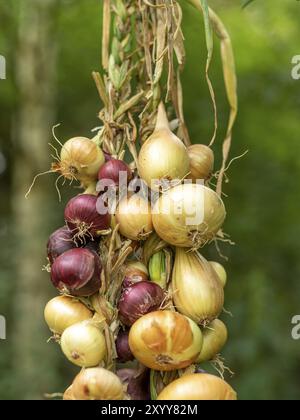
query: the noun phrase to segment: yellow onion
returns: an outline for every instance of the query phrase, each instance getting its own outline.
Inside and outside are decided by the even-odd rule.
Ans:
[[[73,394],[73,387],[72,385],[64,392],[63,396],[63,400],[67,401],[68,400],[76,400]]]
[[[74,380],[72,387],[72,392],[76,400],[123,400],[124,398],[123,386],[121,381],[118,376],[111,372],[105,369],[101,368],[90,368],[81,371]]]
[[[134,323],[130,330],[129,337],[129,345],[132,352],[137,360],[147,367],[155,370],[168,371],[185,368],[191,365],[197,358],[201,350],[203,338],[200,328],[190,319],[180,314],[170,311],[156,311],[148,314],[142,317]]]
[[[45,308],[44,314],[46,323],[51,331],[55,334],[61,335],[64,331],[64,330],[72,325],[88,319],[92,318],[93,314],[86,306],[77,300],[67,296],[59,296],[49,301]]]
[[[143,145],[139,154],[138,165],[139,175],[147,184],[151,188],[156,191],[162,190],[167,187],[169,182],[173,180],[182,180],[188,175],[190,170],[189,165],[189,156],[186,148],[180,139],[171,132],[163,103],[161,103],[158,110],[157,123],[154,132],[150,137]]]
[[[216,319],[210,324],[202,331],[203,335],[203,344],[202,349],[196,363],[202,363],[210,361],[214,359],[218,355],[219,355],[226,343],[228,338],[228,332],[226,327],[224,323],[220,320]]]
[[[126,288],[136,283],[149,280],[149,273],[147,268],[142,262],[138,261],[128,261],[130,262],[126,263],[124,274],[123,287]]]
[[[163,240],[172,245],[180,247],[189,247],[198,248],[213,240],[222,226],[226,216],[226,212],[224,204],[220,197],[212,190],[200,184],[186,184],[176,186],[165,193],[157,200],[152,212],[152,218],[154,227],[157,233]]]
[[[217,275],[208,262],[198,252],[187,252],[181,248],[177,248],[172,277],[173,300],[178,311],[192,319],[198,324],[205,325],[217,318],[223,309],[224,299],[224,291],[221,283]]]
[[[226,288],[225,287],[227,283],[227,274],[225,269],[220,263],[212,261],[210,261],[210,263],[213,268],[216,272],[224,288]]]
[[[119,230],[122,235],[129,239],[134,240],[144,240],[150,235],[153,230],[152,218],[151,211],[151,207],[149,202],[143,198],[135,194],[128,198],[124,198],[120,203],[117,209],[116,214],[116,221],[119,225]]]
[[[84,321],[67,328],[62,335],[61,340],[61,347],[63,352],[68,359],[71,362],[78,366],[85,367],[93,367],[99,365],[106,355],[106,344],[104,336],[100,329],[90,321]]]
[[[67,141],[63,146],[61,151],[59,169],[63,176],[68,179],[74,179],[84,182],[82,183],[89,182],[92,180],[96,180],[97,178],[100,167],[104,164],[105,160],[103,152],[96,144],[96,143],[89,139],[84,137],[76,137]]]
[[[168,385],[159,395],[157,399],[160,400],[203,400],[222,401],[237,400],[237,395],[230,385],[223,380],[215,376],[207,374],[198,373],[194,374],[185,375]]]
[[[187,177],[194,181],[205,180],[209,179],[213,171],[214,163],[214,154],[210,147],[202,144],[196,144],[188,147],[188,153],[190,161],[190,175]]]

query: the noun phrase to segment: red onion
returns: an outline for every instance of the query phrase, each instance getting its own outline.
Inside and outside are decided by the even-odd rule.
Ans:
[[[77,248],[66,252],[56,259],[52,267],[51,274],[51,279],[54,286],[59,290],[64,293],[70,294],[74,296],[89,296],[97,292],[101,285],[101,279],[100,279],[102,267],[101,266],[100,259],[96,253],[87,249]]]
[[[122,363],[125,363],[134,360],[134,357],[130,349],[128,339],[129,334],[128,331],[120,331],[117,337],[116,342],[116,349],[118,357],[118,361]]]
[[[117,371],[117,375],[126,386],[127,384],[127,394],[130,396],[131,400],[151,400],[150,389],[150,371],[145,368],[140,374],[137,370],[133,369],[121,369]]]
[[[98,174],[98,178],[101,182],[101,180],[112,181],[114,185],[118,186],[120,183],[120,178],[126,186],[132,178],[132,172],[126,163],[120,160],[115,159],[111,159],[111,160],[105,163],[100,169]],[[124,182],[123,180],[122,176],[124,178]]]
[[[104,208],[106,207],[101,198],[97,198],[95,195],[83,194],[77,196],[70,200],[65,209],[65,219],[68,226],[76,238],[76,237],[82,240],[87,237],[95,237],[99,235],[99,231],[107,230],[110,226],[110,216],[106,208],[106,213]],[[101,214],[99,210],[99,209],[101,209]]]
[[[124,290],[119,301],[119,305],[118,306],[120,318],[124,325],[130,326],[141,317],[146,314],[150,312],[158,310],[161,304],[164,299],[164,291],[158,284],[147,281],[143,281],[138,283],[137,283]]]
[[[71,231],[65,226],[61,228],[52,233],[48,241],[47,248],[47,252],[49,260],[52,265],[55,259],[65,252],[76,247],[73,241],[73,236]]]
[[[108,153],[103,150],[103,153],[105,158],[105,162],[107,162],[113,159],[113,156],[112,158],[111,154]]]

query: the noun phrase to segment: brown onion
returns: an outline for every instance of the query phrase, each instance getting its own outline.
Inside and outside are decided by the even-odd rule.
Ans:
[[[213,268],[217,274],[224,288],[226,288],[225,287],[227,283],[227,274],[225,269],[220,263],[212,261],[210,261],[210,263]]]
[[[218,356],[225,345],[227,341],[228,337],[228,332],[226,327],[224,323],[220,320],[216,319],[210,324],[202,330],[203,336],[203,345],[199,356],[196,363],[202,363],[207,362],[213,360],[217,356]]]
[[[188,147],[188,153],[190,161],[190,175],[187,177],[195,181],[201,181],[206,180],[210,178],[212,174],[214,166],[214,154],[210,147],[202,144],[195,144]]]

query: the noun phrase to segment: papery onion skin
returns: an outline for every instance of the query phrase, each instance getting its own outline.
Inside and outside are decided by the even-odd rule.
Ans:
[[[127,238],[133,240],[144,240],[150,235],[153,230],[153,228],[150,203],[143,198],[136,195],[134,195],[129,198],[126,198],[121,201],[117,209],[116,214],[116,220],[119,225],[119,230],[122,235]]]
[[[212,174],[214,166],[214,154],[210,147],[202,144],[195,144],[188,147],[188,153],[190,161],[190,173],[188,178],[194,181],[204,181],[210,178]]]
[[[173,297],[174,303],[178,311],[190,318],[198,324],[206,325],[218,317],[223,308],[224,302],[224,290],[220,281],[217,275],[208,262],[198,252],[186,252],[186,250],[181,248],[176,248],[176,253],[172,277],[172,288],[174,292]]]
[[[160,237],[169,244],[179,247],[193,248],[196,249],[201,247],[213,240],[225,221],[226,216],[226,212],[224,204],[220,197],[212,190],[200,184],[184,184],[172,188],[161,196],[156,202],[152,211],[152,219],[155,230]]]
[[[56,259],[65,252],[76,247],[75,243],[73,241],[73,235],[71,231],[65,226],[64,227],[57,229],[49,238],[47,245],[47,254],[51,265]]]
[[[89,139],[84,137],[76,137],[67,141],[63,146],[61,152],[60,171],[66,178],[71,179],[75,178],[76,179],[83,182],[87,182],[91,180],[96,180],[99,169],[105,163],[105,158],[103,153],[96,143]]]
[[[124,393],[122,383],[117,375],[105,369],[101,368],[89,368],[81,371],[74,380],[72,389],[74,397],[78,400],[123,400],[125,396]]]
[[[61,338],[61,347],[63,352],[70,362],[81,367],[93,367],[99,365],[106,355],[106,342],[103,333],[94,325],[89,320],[73,325],[64,331]]]
[[[224,401],[237,400],[237,395],[230,385],[223,380],[215,376],[207,374],[198,373],[196,374],[184,375],[167,386],[158,396],[157,400],[201,400]]]
[[[225,268],[219,263],[214,261],[210,261],[210,263],[213,268],[217,274],[223,286],[224,289],[227,283],[227,274]]]
[[[100,213],[96,210],[103,200],[99,197],[89,194],[81,194],[71,199],[68,203],[65,209],[65,220],[69,228],[75,237],[77,236],[81,238],[88,237],[95,237],[99,236],[100,232],[109,229],[111,219],[108,211],[104,214],[98,214]],[[105,207],[103,203],[103,208]]]
[[[113,185],[118,186],[120,183],[120,175],[126,177],[126,182],[124,182],[124,185],[127,185],[130,180],[132,179],[132,172],[126,163],[120,160],[116,159],[111,159],[103,165],[100,169],[98,174],[98,178],[101,182],[101,180],[111,181]]]
[[[199,356],[196,363],[202,363],[207,362],[213,360],[217,356],[218,356],[225,345],[227,341],[228,337],[228,332],[226,327],[224,323],[220,320],[216,319],[210,324],[202,330],[203,338],[203,345]]]
[[[49,301],[45,308],[44,314],[45,320],[49,328],[54,334],[61,335],[66,329],[72,325],[88,319],[91,319],[93,315],[91,311],[82,303],[77,300],[67,296],[58,296]]]
[[[125,288],[129,287],[134,284],[143,281],[148,281],[149,279],[149,275],[147,267],[142,263],[138,261],[131,261],[126,264],[123,283],[123,288]]]
[[[159,308],[165,298],[165,294],[162,288],[158,285],[152,282],[147,281],[143,281],[132,285],[124,290],[120,298],[118,306],[119,313],[119,317],[123,324],[129,326],[133,325],[135,321],[144,315],[150,312],[155,311]]]
[[[130,349],[128,339],[129,341],[129,332],[127,331],[120,331],[117,337],[116,342],[116,349],[118,357],[118,361],[121,363],[125,363],[134,360],[134,357]]]
[[[197,358],[201,350],[203,340],[200,328],[190,319],[182,315],[172,311],[156,311],[148,314],[139,319],[131,328],[129,335],[129,344],[132,352],[137,360],[138,360],[144,365],[151,369],[163,371],[168,371],[182,369],[191,365]]]
[[[75,296],[89,296],[97,292],[101,285],[101,274],[102,268],[100,259],[96,253],[88,249],[77,248],[66,252],[56,259],[51,270],[51,280],[54,286],[61,292]]]
[[[187,150],[182,141],[171,132],[163,104],[161,103],[159,106],[157,122],[155,130],[148,140],[143,144],[138,157],[138,168],[140,177],[146,182],[149,187],[156,191],[161,190],[165,182],[184,179],[189,174],[189,159]],[[158,184],[153,182],[158,180]]]

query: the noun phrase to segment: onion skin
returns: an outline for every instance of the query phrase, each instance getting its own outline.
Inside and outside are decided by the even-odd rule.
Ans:
[[[203,335],[203,344],[202,349],[196,363],[202,363],[207,362],[213,360],[216,356],[220,354],[221,351],[225,345],[228,339],[228,332],[226,327],[224,323],[220,320],[216,319],[202,331]]]
[[[64,331],[61,338],[61,347],[63,352],[70,362],[81,367],[93,367],[99,365],[106,355],[106,343],[102,332],[94,325],[89,321],[85,321],[71,326]]]
[[[176,248],[176,254],[172,277],[172,288],[174,292],[173,300],[176,307],[179,312],[189,317],[198,324],[205,325],[217,318],[223,309],[224,301],[224,291],[221,282],[209,263],[197,252],[191,252],[187,253],[183,248]]]
[[[63,396],[63,400],[65,401],[70,400],[68,401],[75,400],[76,400],[74,396],[73,395],[73,389],[72,385],[64,392]]]
[[[217,274],[223,286],[223,288],[225,288],[227,283],[227,274],[225,269],[220,263],[212,261],[210,261],[210,263],[213,268]]]
[[[119,301],[118,307],[119,313],[119,317],[123,324],[127,326],[131,326],[136,321],[144,315],[150,312],[158,310],[164,299],[165,295],[163,289],[158,285],[152,282],[147,281],[143,281],[135,284],[124,290]]]
[[[156,127],[154,132],[150,137],[143,145],[140,151],[138,159],[138,168],[140,177],[145,181],[150,188],[156,191],[162,190],[165,182],[169,182],[173,180],[181,180],[188,176],[190,163],[187,150],[181,140],[171,132],[165,110],[164,105],[161,103],[158,110],[158,115]]]
[[[90,194],[82,194],[75,197],[69,201],[65,209],[65,220],[69,228],[75,236],[82,238],[83,236],[98,237],[101,231],[109,229],[111,219],[109,213],[99,214],[97,210],[103,203],[103,208],[105,207],[101,198]]]
[[[170,311],[156,311],[148,314],[139,319],[131,328],[129,335],[129,346],[136,359],[144,365],[151,369],[163,371],[168,371],[182,369],[191,365],[197,358],[201,350],[203,340],[200,328],[190,319],[180,314]]]
[[[195,144],[188,147],[188,153],[190,161],[190,175],[187,177],[195,182],[198,181],[203,180],[205,181],[211,177],[213,171],[214,165],[214,154],[210,147],[202,144]]]
[[[101,368],[92,368],[90,369],[86,369],[81,371],[74,380],[72,389],[74,397],[78,400],[123,400],[125,396],[123,391],[123,387],[121,382],[117,375],[105,369]]]
[[[118,361],[121,363],[125,363],[134,360],[134,357],[130,349],[129,344],[129,335],[128,331],[120,331],[117,337],[116,342],[116,349],[118,357]]]
[[[109,181],[113,184],[111,185],[119,186],[120,182],[120,175],[124,176],[125,173],[127,177],[127,182],[124,182],[124,185],[127,185],[128,183],[132,178],[132,172],[126,163],[120,160],[115,159],[111,159],[103,165],[100,169],[98,174],[98,178],[100,181],[103,180]]]
[[[117,209],[116,214],[116,221],[119,226],[119,230],[121,234],[125,237],[134,241],[139,240],[144,240],[153,232],[153,228],[150,203],[137,195],[134,195],[129,198],[126,198],[121,201]]]
[[[105,163],[105,158],[103,153],[96,143],[89,139],[84,137],[76,137],[67,141],[62,148],[61,153],[61,161],[59,165],[62,175],[68,179],[76,179],[84,183],[92,180],[96,180],[99,169]]]
[[[45,308],[44,314],[45,320],[49,328],[54,334],[61,335],[66,329],[72,325],[88,319],[91,319],[93,316],[92,312],[83,304],[77,300],[67,296],[59,296],[49,301]]]
[[[50,235],[47,245],[47,254],[51,265],[56,259],[65,252],[76,247],[75,243],[73,241],[73,235],[71,231],[65,226],[60,228]]]
[[[51,280],[54,286],[61,292],[75,296],[89,296],[95,293],[100,289],[101,283],[101,275],[102,267],[98,255],[88,249],[77,248],[66,252],[56,259],[51,270]]]
[[[198,373],[196,374],[184,375],[167,386],[158,396],[157,400],[199,400],[206,401],[204,400],[219,401],[230,401],[237,400],[237,394],[225,381],[215,376],[207,374]]]
[[[142,263],[138,261],[133,261],[128,263],[127,264],[125,270],[124,278],[123,283],[123,288],[127,288],[136,283],[143,281],[148,281],[149,279],[149,275],[147,267]]]
[[[226,212],[224,204],[220,197],[212,190],[200,184],[186,184],[174,187],[160,197],[153,208],[152,215],[153,224],[156,232],[165,242],[178,247],[192,248],[196,249],[201,247],[213,240],[225,221],[226,216]]]

